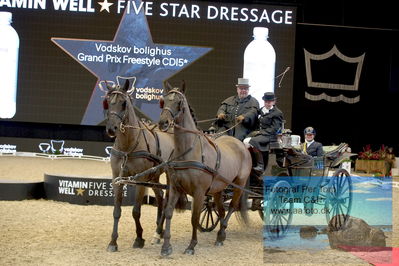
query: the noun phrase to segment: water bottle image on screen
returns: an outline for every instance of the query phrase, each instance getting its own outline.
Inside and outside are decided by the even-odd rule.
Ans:
[[[246,48],[244,54],[244,60],[243,77],[249,79],[250,89],[249,93],[258,100],[260,106],[263,106],[263,102],[262,98],[265,92],[274,92],[275,80],[275,72],[276,54],[272,45],[268,42],[269,32],[268,28],[264,27],[254,27],[253,32],[253,39]]]
[[[0,118],[10,118],[14,117],[16,110],[17,79],[18,75],[18,64],[19,42],[19,38],[17,33],[11,25],[12,19],[12,13],[8,12],[0,12]]]

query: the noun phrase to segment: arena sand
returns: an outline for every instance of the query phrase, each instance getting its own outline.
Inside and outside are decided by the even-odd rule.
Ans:
[[[371,265],[349,253],[330,249],[322,250],[312,250],[268,251],[264,257],[262,241],[262,222],[257,212],[249,212],[250,225],[243,225],[233,215],[227,230],[227,238],[223,246],[215,248],[216,231],[205,233],[199,233],[197,245],[194,256],[182,254],[191,237],[190,212],[174,213],[172,221],[172,236],[173,254],[166,258],[160,256],[161,245],[150,245],[155,226],[156,207],[147,205],[143,207],[141,220],[143,224],[146,243],[144,249],[135,249],[131,248],[135,235],[135,228],[131,213],[132,207],[122,207],[123,211],[119,227],[118,252],[110,253],[106,251],[112,228],[112,206],[84,206],[41,199],[42,200],[0,201],[0,265],[265,265],[282,265],[286,264],[295,265]],[[43,173],[67,175],[109,177],[111,172],[109,163],[74,159],[60,160],[36,158],[0,157],[0,179],[13,180],[43,181]],[[394,233],[388,234],[387,245],[398,247],[398,206],[394,203]],[[395,188],[393,202],[397,202],[399,189]]]

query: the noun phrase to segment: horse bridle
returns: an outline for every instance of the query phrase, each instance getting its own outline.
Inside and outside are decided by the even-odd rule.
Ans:
[[[172,123],[168,125],[168,127],[166,130],[170,127],[171,124],[175,124],[180,117],[184,112],[184,98],[183,93],[177,90],[171,90],[164,96],[169,96],[170,94],[175,93],[182,97],[179,106],[179,110],[175,113],[171,108],[162,106],[162,109],[161,116],[164,111],[168,111],[170,114],[172,118]]]
[[[126,127],[124,123],[127,117],[127,113],[126,108],[125,106],[125,110],[121,111],[122,112],[109,111],[107,107],[107,117],[113,115],[119,118],[121,122],[119,128],[122,133],[126,132],[125,131],[125,127]],[[116,97],[116,94],[120,94],[125,100],[126,101],[130,100],[130,97],[122,92],[118,90],[113,91],[109,92],[109,94],[115,94]],[[105,97],[109,97],[108,95]]]

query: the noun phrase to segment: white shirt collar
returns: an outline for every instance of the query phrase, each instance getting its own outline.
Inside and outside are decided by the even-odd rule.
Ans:
[[[265,114],[269,113],[271,109],[273,109],[274,106],[273,106],[269,109],[267,109],[264,105],[261,109],[262,113]]]
[[[305,140],[306,143],[308,148],[314,141],[314,139],[311,141],[310,141]]]

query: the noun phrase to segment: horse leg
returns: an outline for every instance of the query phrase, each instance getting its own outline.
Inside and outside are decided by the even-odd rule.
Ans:
[[[228,222],[230,218],[234,211],[238,210],[240,198],[242,191],[239,189],[235,188],[233,193],[233,197],[230,203],[229,207],[228,212],[225,218],[220,220],[221,224],[220,225],[220,229],[218,233],[218,237],[216,243],[216,245],[222,245],[226,237],[226,235],[225,231],[228,225]],[[220,234],[220,238],[219,240],[219,236]]]
[[[215,243],[216,246],[222,246],[224,241],[226,237],[224,224],[225,216],[225,209],[223,203],[223,199],[222,192],[218,193],[217,192],[214,196],[214,200],[218,214],[219,214],[220,224],[220,229],[217,234],[217,239]]]
[[[164,203],[163,196],[163,192],[161,189],[155,188],[153,190],[156,198],[157,204],[157,218],[156,222],[157,228],[156,226],[156,231],[151,242],[151,244],[159,244],[163,230],[163,223],[165,218],[163,210],[164,210]]]
[[[199,191],[194,194],[193,201],[192,215],[191,219],[192,227],[192,237],[191,241],[189,245],[184,252],[184,254],[188,254],[193,255],[194,253],[194,249],[198,241],[197,240],[197,227],[198,227],[201,210],[203,206],[204,202],[205,195],[201,192],[203,191]]]
[[[162,198],[162,209],[161,216],[154,235],[152,242],[152,244],[155,244],[160,243],[160,239],[163,238],[164,228],[165,216],[165,212],[166,206],[168,202],[169,196],[169,189],[167,189],[165,193],[165,198]],[[168,172],[166,172],[167,180],[166,178],[167,184],[168,188],[170,184],[169,180],[169,176]],[[163,192],[162,189],[161,192]]]
[[[170,231],[171,221],[173,214],[174,208],[179,198],[179,192],[177,192],[172,186],[171,188],[170,186],[168,199],[166,207],[164,210],[166,222],[165,226],[164,237],[164,242],[161,251],[161,255],[163,256],[167,256],[171,254],[172,254],[172,247],[170,243],[171,234]]]
[[[114,252],[118,250],[117,240],[118,236],[118,226],[119,220],[121,216],[121,212],[122,194],[123,190],[121,185],[119,185],[113,184],[114,200],[113,219],[114,217],[113,229],[110,243],[108,244],[107,251],[112,252]]]
[[[134,219],[136,226],[136,238],[133,244],[133,248],[143,248],[145,240],[142,237],[143,229],[140,222],[141,211],[141,207],[144,195],[145,189],[143,186],[136,186],[136,189],[135,204],[132,211],[132,215]]]

